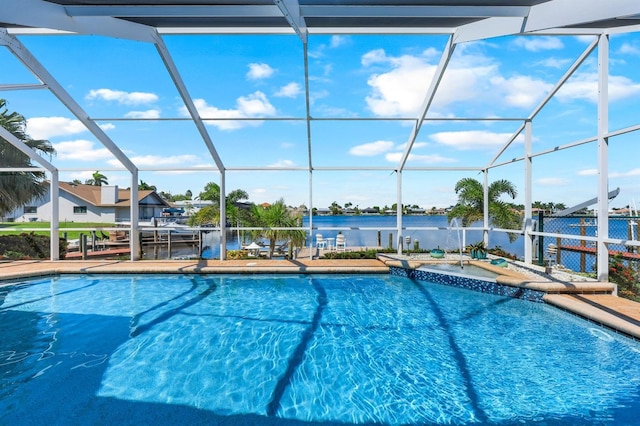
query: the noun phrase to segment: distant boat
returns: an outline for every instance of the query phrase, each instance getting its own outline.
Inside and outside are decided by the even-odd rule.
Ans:
[[[159,220],[155,220],[157,219],[152,217],[150,221],[139,221],[137,225],[141,228],[155,228],[158,230],[163,230],[165,231],[170,230],[174,233],[185,234],[192,234],[197,231],[187,225],[180,223],[179,222],[178,218],[162,218]],[[116,224],[120,227],[130,227],[132,222],[128,221],[123,221]],[[146,232],[152,232],[147,229]]]
[[[192,234],[197,231],[186,225],[175,223],[167,222],[169,223],[159,223],[157,226],[158,229],[165,230],[171,230],[172,233],[187,234]]]

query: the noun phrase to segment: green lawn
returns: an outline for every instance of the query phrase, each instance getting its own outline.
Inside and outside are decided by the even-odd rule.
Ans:
[[[24,232],[33,232],[39,235],[49,235],[48,229],[50,228],[50,222],[2,222],[0,225],[0,236],[5,235],[18,235]],[[60,237],[63,237],[63,232],[67,232],[67,239],[78,239],[81,233],[90,234],[91,231],[83,230],[74,230],[72,229],[100,228],[113,228],[116,224],[108,223],[94,223],[90,222],[86,223],[80,222],[62,222],[59,224],[60,232]],[[43,231],[22,231],[19,229],[43,229]],[[109,231],[101,231],[105,233]]]

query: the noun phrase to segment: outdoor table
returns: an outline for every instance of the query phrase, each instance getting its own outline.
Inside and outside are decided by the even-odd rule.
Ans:
[[[330,249],[328,250],[333,251],[335,248],[335,238],[333,237],[328,237],[330,238],[326,238],[327,244],[327,249]]]

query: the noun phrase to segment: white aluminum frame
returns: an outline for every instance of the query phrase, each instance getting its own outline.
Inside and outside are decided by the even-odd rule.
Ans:
[[[155,46],[194,123],[216,166],[198,170],[219,172],[221,217],[225,217],[226,174],[231,171],[309,171],[309,212],[313,209],[313,171],[387,170],[397,173],[397,218],[398,252],[402,253],[402,171],[482,171],[485,196],[483,229],[486,243],[489,229],[487,195],[489,170],[518,161],[524,161],[525,191],[525,222],[523,231],[525,236],[525,260],[530,263],[532,256],[529,242],[537,235],[556,235],[533,231],[531,212],[533,159],[538,156],[596,141],[598,145],[598,164],[600,172],[598,183],[598,279],[608,279],[608,259],[607,244],[617,241],[608,238],[607,210],[608,192],[608,141],[610,137],[640,130],[640,124],[612,132],[608,131],[608,34],[640,31],[640,25],[599,28],[591,22],[613,19],[622,24],[625,19],[640,19],[640,4],[635,0],[552,0],[529,6],[496,6],[480,3],[476,6],[314,5],[300,5],[297,0],[273,0],[273,5],[255,5],[247,4],[198,6],[134,4],[124,5],[62,5],[42,0],[5,0],[0,11],[0,21],[21,26],[0,30],[0,45],[6,46],[42,83],[0,85],[0,90],[17,90],[48,89],[69,109],[121,163],[131,175],[131,199],[136,200],[139,169],[101,129],[96,122],[102,120],[137,120],[117,118],[89,118],[80,106],[22,44],[15,35],[38,34],[93,34],[151,43]],[[163,39],[163,34],[233,34],[296,34],[303,46],[306,116],[269,118],[260,120],[305,120],[307,131],[308,163],[306,167],[263,168],[259,167],[225,167],[203,122],[222,118],[200,116]],[[460,121],[501,120],[523,122],[518,129],[485,167],[414,167],[405,165],[424,121],[449,119],[431,119],[426,116],[457,44],[504,35],[532,35],[537,34],[588,34],[598,36],[576,60],[541,103],[526,118],[453,118]],[[307,43],[310,36],[316,34],[445,34],[449,36],[433,79],[427,91],[419,117],[389,118],[312,118],[310,112],[309,77]],[[315,120],[410,120],[414,122],[400,162],[396,167],[318,167],[313,164],[311,122]],[[599,68],[598,133],[594,138],[577,141],[549,150],[533,153],[532,144],[534,119],[551,98],[597,47]],[[231,28],[195,28],[191,27],[155,28],[118,17],[147,17],[284,18],[288,25],[275,27],[248,26]],[[307,18],[335,18],[368,19],[366,17],[471,18],[473,22],[457,27],[376,27],[368,26],[336,27],[309,27]],[[523,157],[498,163],[504,152],[524,130],[526,139]],[[133,260],[138,260],[138,204],[131,202],[131,251]],[[29,153],[30,158],[39,163],[52,174],[52,194],[57,193],[57,178],[59,170]],[[226,257],[225,224],[222,220],[221,259]],[[51,231],[57,244],[57,213]],[[25,152],[16,139],[3,135],[7,140]],[[310,213],[308,231],[313,236],[313,218]],[[159,120],[185,120],[185,118],[164,118]],[[159,167],[143,170],[168,170]]]

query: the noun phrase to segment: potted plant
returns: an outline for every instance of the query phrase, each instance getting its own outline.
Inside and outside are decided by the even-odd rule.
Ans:
[[[487,250],[485,246],[484,241],[480,241],[476,243],[469,245],[469,249],[472,259],[486,259],[487,257]]]
[[[445,255],[445,251],[441,249],[439,247],[435,249],[432,249],[430,252],[430,256],[433,258],[443,258]]]

